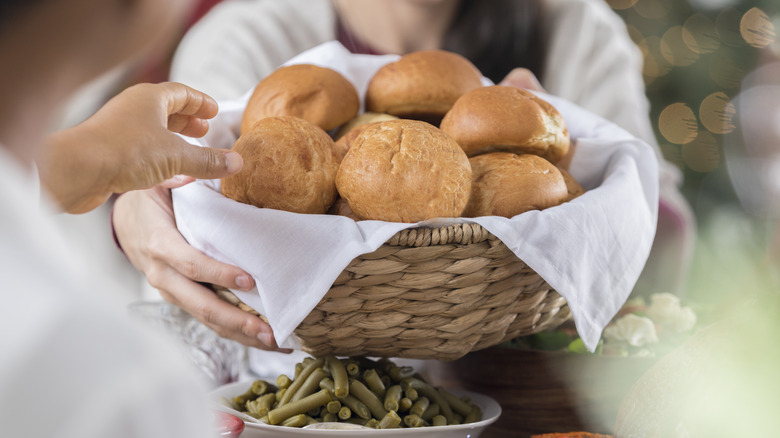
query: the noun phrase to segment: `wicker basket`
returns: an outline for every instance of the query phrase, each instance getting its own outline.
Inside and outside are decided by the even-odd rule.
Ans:
[[[556,327],[571,317],[566,301],[498,239],[478,224],[457,224],[439,228],[414,228],[400,231],[374,252],[357,257],[341,273],[323,299],[295,330],[295,334],[305,351],[316,356],[330,354],[345,356],[359,355],[447,360],[457,359],[469,352],[498,344],[502,341]],[[225,289],[217,291],[221,297],[247,311],[258,314]]]

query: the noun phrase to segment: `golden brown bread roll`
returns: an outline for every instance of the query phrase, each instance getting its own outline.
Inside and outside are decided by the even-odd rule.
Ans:
[[[558,111],[550,104],[528,91],[513,87],[499,86],[490,86],[471,90],[460,98],[442,120],[441,129],[453,137],[470,157],[487,152],[501,151],[539,155],[552,163],[556,163],[564,157],[569,149],[570,139],[564,120]]]
[[[391,114],[403,118],[423,120],[437,125],[459,97],[467,91],[482,86],[480,72],[469,60],[457,54],[441,50],[426,50],[411,53],[403,56],[397,61],[386,65],[379,69],[369,82],[366,94],[366,111]]]
[[[396,117],[388,114],[378,113],[369,113],[371,112],[359,115],[341,127],[336,136],[336,148],[342,158],[345,156],[352,142],[365,128],[369,124],[380,121],[399,119]]]
[[[240,202],[263,208],[269,208],[300,213],[324,214],[337,198],[335,180],[340,158],[337,154],[331,137],[320,128],[300,118],[284,116],[265,118],[257,122],[236,141],[232,149],[243,157],[244,165],[241,171],[222,180],[221,190],[225,196]]]
[[[355,117],[359,109],[359,98],[355,87],[339,73],[331,69],[305,64],[299,64],[279,68],[259,82],[249,100],[243,115],[241,126],[242,133],[262,118],[274,116],[293,116],[303,118],[327,131],[336,128]]]
[[[409,120],[392,120],[369,124],[353,142],[339,168],[336,180],[338,190],[356,216],[365,219],[412,223],[435,217],[456,217],[460,215],[468,200],[471,187],[471,171],[468,159],[455,141],[435,127],[425,122]]]
[[[570,201],[576,198],[585,193],[584,189],[574,177],[565,169],[559,166],[557,166],[563,177],[568,191],[568,195],[567,201]]]
[[[509,218],[531,210],[541,210],[558,205],[566,201],[569,195],[561,172],[553,165],[543,158],[529,154],[518,155],[506,152],[493,152],[469,158],[472,168],[472,190],[471,197],[463,215],[468,217],[491,216],[501,216]]]

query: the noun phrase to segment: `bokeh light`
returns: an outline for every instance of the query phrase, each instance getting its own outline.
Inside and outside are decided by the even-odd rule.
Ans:
[[[698,60],[698,54],[690,49],[683,39],[683,30],[682,26],[673,26],[664,33],[661,39],[660,44],[661,54],[668,63],[674,66],[689,66]]]
[[[606,0],[610,7],[616,10],[623,10],[628,9],[634,6],[637,2],[637,0]]]
[[[681,156],[683,161],[687,167],[696,172],[705,173],[715,170],[721,164],[721,155],[718,141],[714,135],[707,131],[700,131],[693,141],[682,146],[681,151]]]
[[[740,22],[740,33],[743,39],[750,45],[754,47],[761,48],[766,47],[775,41],[776,37],[774,25],[767,14],[758,8],[754,7],[747,11],[743,16]]]
[[[712,53],[720,47],[720,42],[718,32],[715,23],[703,14],[697,13],[690,16],[685,22],[682,27],[682,37],[683,41],[688,47],[692,51],[699,54],[705,54]]]
[[[657,78],[666,75],[672,68],[672,66],[661,53],[661,39],[656,36],[649,36],[641,41],[638,45],[644,56],[643,75],[646,83],[648,84]]]
[[[696,117],[692,109],[686,103],[678,102],[668,106],[660,113],[658,124],[660,132],[666,140],[674,144],[685,144],[691,142],[697,137],[698,131],[698,125]]]
[[[733,123],[733,118],[736,112],[735,108],[727,94],[720,92],[715,92],[703,99],[699,108],[699,117],[704,127],[709,131],[715,134],[727,134],[733,132],[736,127]]]
[[[670,0],[638,0],[635,4],[633,8],[639,15],[647,19],[659,19],[667,16],[670,8]]]

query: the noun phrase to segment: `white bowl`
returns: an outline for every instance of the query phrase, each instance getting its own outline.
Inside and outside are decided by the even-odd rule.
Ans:
[[[434,426],[414,428],[381,429],[361,430],[321,430],[269,425],[262,423],[245,422],[245,428],[240,438],[292,437],[307,438],[321,436],[343,436],[347,435],[352,438],[389,437],[397,437],[410,438],[414,437],[437,438],[476,438],[483,432],[486,427],[496,421],[501,413],[501,407],[495,400],[485,395],[468,391],[466,390],[448,390],[455,395],[468,397],[481,408],[483,416],[481,421],[467,424],[446,426]],[[212,400],[218,401],[222,398],[230,399],[245,392],[251,382],[244,381],[231,383],[218,387],[210,393]]]

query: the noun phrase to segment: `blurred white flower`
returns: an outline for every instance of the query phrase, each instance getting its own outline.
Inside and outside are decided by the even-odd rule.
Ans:
[[[681,307],[679,298],[673,294],[667,293],[659,293],[651,296],[651,303],[646,312],[648,317],[658,324],[665,327],[669,327],[678,332],[685,332],[691,330],[696,322],[696,315],[690,307]]]
[[[646,317],[638,316],[634,314],[627,314],[608,326],[604,331],[604,337],[609,341],[623,341],[633,346],[638,347],[648,344],[659,342],[653,321]]]

